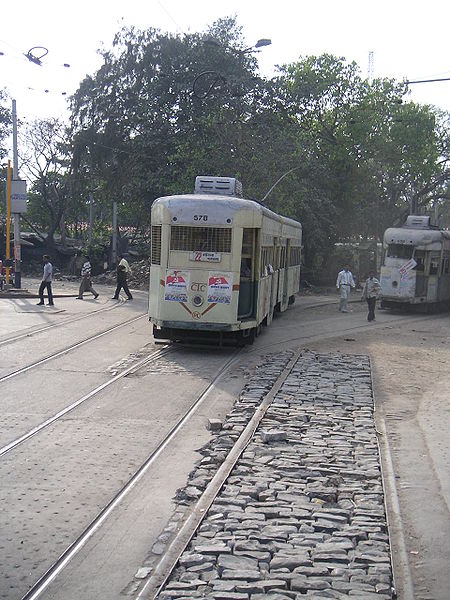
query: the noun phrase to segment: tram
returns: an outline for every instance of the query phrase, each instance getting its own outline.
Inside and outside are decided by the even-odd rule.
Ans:
[[[302,234],[302,224],[271,211],[257,202],[242,198],[242,185],[233,177],[196,177],[194,194],[176,195],[158,198],[152,205],[152,244],[150,274],[149,317],[155,338],[177,341],[207,341],[221,345],[228,342],[252,343],[263,325],[270,325],[275,311],[283,312],[294,300],[299,289]]]
[[[422,306],[428,311],[450,303],[450,231],[443,231],[432,225],[428,216],[416,216],[410,215],[403,226],[399,228],[390,228],[385,231],[383,244],[385,256],[381,270],[380,280],[382,291],[382,299],[381,306],[385,308],[403,308],[409,306]]]

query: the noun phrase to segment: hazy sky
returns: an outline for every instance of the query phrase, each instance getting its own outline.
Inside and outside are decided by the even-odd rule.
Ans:
[[[27,119],[66,115],[64,92],[71,95],[85,75],[94,73],[101,63],[97,50],[102,47],[110,48],[114,34],[124,25],[140,28],[155,27],[163,32],[182,33],[201,31],[217,19],[236,14],[249,47],[260,38],[270,38],[273,45],[263,48],[258,57],[262,75],[273,76],[276,65],[295,61],[301,56],[327,52],[357,62],[363,75],[367,76],[369,51],[373,52],[374,76],[411,80],[450,77],[449,28],[450,4],[447,0],[430,0],[418,3],[411,0],[381,0],[370,2],[363,0],[277,0],[232,0],[146,0],[78,0],[71,2],[64,0],[21,0],[2,3],[0,22],[0,72],[0,87],[5,87],[16,100],[19,116]],[[450,110],[450,82],[411,85],[411,98],[417,102],[434,104],[445,110]],[[49,50],[42,67],[31,63],[22,55],[34,46],[44,46]],[[62,63],[70,63],[70,68],[61,67]]]

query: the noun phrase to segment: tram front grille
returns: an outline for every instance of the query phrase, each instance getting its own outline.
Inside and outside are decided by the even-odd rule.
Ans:
[[[171,232],[170,249],[181,251],[195,251],[214,252],[231,253],[231,244],[232,232],[231,228],[194,227],[188,226],[171,226]]]

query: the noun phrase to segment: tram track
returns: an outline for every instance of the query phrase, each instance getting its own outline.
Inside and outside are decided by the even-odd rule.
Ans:
[[[70,345],[56,352],[34,362],[26,366],[11,372],[4,376],[0,377],[0,383],[27,372],[32,369],[67,354],[72,351],[79,348],[88,343],[96,340],[120,328],[130,324],[145,317],[146,313],[142,314],[127,320],[86,338],[83,340]]]
[[[257,429],[273,400],[291,372],[303,350],[301,349],[296,351],[275,381],[259,406],[255,411],[242,432],[230,450],[226,458],[187,517],[167,550],[157,565],[152,575],[136,597],[136,600],[141,600],[148,597],[157,598],[173,571],[179,559],[197,530],[243,452],[252,439]]]
[[[79,316],[67,319],[30,331],[19,334],[15,336],[6,338],[0,341],[0,347],[25,339],[46,331],[65,325],[80,321],[109,311],[114,310],[121,306],[125,301],[121,299],[119,302],[111,306],[106,307],[94,310],[86,314],[80,315]]]
[[[328,331],[321,334],[316,334],[308,335],[302,334],[294,337],[284,338],[282,340],[253,348],[249,348],[248,352],[252,354],[291,342],[300,342],[305,341],[305,343],[318,341],[322,341],[326,339],[331,339],[339,337],[348,332],[357,333],[367,331],[371,331],[375,328],[389,329],[400,324],[405,323],[405,317],[390,321],[376,324],[357,325],[352,327],[347,327],[342,330],[337,330],[333,332]],[[412,317],[406,317],[408,321],[414,323],[438,319],[439,315],[423,315],[416,318]]]
[[[114,509],[118,507],[124,498],[144,475],[160,454],[169,444],[181,427],[185,424],[214,384],[234,362],[245,353],[251,353],[273,349],[290,341],[296,341],[303,340],[307,343],[341,336],[352,331],[366,331],[375,327],[371,325],[360,325],[343,330],[309,335],[301,335],[255,348],[243,348],[236,352],[221,368],[214,378],[186,413],[172,428],[166,436],[117,493],[89,524],[83,531],[67,548],[32,588],[23,596],[23,600],[39,597],[43,592],[102,525]],[[110,385],[113,381],[132,373],[136,372],[150,360],[157,360],[159,356],[152,355],[131,366],[110,381],[105,384]],[[98,390],[94,390],[65,410],[65,414],[96,393],[100,391],[101,385]],[[404,317],[378,325],[382,328],[388,328],[406,322]],[[409,318],[408,322],[417,322],[426,321],[437,317],[433,315]],[[57,419],[53,419],[38,430],[42,430]],[[4,451],[3,447],[0,451],[0,455],[8,453],[11,448]],[[26,438],[29,439],[39,431],[35,431]],[[17,443],[15,447],[22,443],[23,439]],[[174,351],[178,346],[172,347]],[[57,417],[61,418],[63,414]]]
[[[187,423],[217,384],[220,379],[239,359],[244,349],[239,347],[219,369],[203,390],[190,404],[184,413],[158,443],[156,447],[128,480],[81,533],[66,549],[42,576],[27,592],[21,600],[33,600],[38,598],[58,575],[83,547],[101,526],[108,517],[119,505],[155,462],[164,450],[172,441],[183,426]],[[125,371],[113,378],[108,385],[114,381],[131,373],[136,372],[151,360],[156,360],[161,357],[161,353],[165,350],[164,357],[168,352],[178,350],[171,346],[159,352],[158,356],[153,355],[131,366]],[[0,456],[13,448],[8,450],[0,449]],[[14,447],[23,442],[18,440]],[[31,434],[28,439],[36,434]]]
[[[98,386],[80,398],[30,430],[26,433],[1,448],[0,449],[0,458],[34,436],[69,413],[82,404],[117,381],[138,370],[149,363],[165,356],[169,353],[175,351],[175,348],[168,346],[157,350],[149,356],[132,365],[102,384]]]

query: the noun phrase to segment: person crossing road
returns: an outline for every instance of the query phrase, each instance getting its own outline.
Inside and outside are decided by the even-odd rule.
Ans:
[[[336,287],[340,292],[340,296],[339,311],[346,313],[348,312],[348,300],[351,292],[351,288],[355,288],[355,282],[352,273],[351,273],[349,265],[345,265],[343,270],[340,271],[337,278]]]

